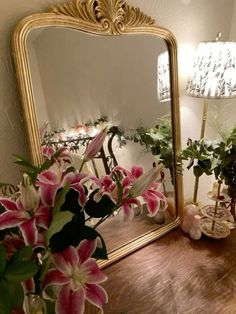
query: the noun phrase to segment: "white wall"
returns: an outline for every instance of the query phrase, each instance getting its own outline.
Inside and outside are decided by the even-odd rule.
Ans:
[[[185,94],[185,88],[188,76],[198,42],[204,40],[211,40],[215,38],[217,32],[222,31],[224,40],[234,36],[235,29],[234,25],[236,22],[234,18],[231,29],[232,12],[235,17],[235,0],[143,0],[127,0],[128,3],[139,7],[146,13],[155,18],[156,23],[171,30],[178,42],[179,50],[179,74],[182,134],[183,144],[186,142],[187,137],[198,138],[200,127],[200,119],[202,108],[202,100],[191,98]],[[54,3],[62,2],[64,1],[44,0],[12,0],[7,2],[4,0],[0,0],[0,10],[1,14],[0,25],[1,32],[0,47],[0,101],[1,113],[0,120],[0,145],[1,149],[0,160],[0,181],[14,180],[18,177],[11,163],[13,153],[18,153],[22,154],[27,152],[24,136],[23,126],[20,113],[18,97],[14,75],[12,68],[10,53],[10,38],[13,27],[21,18],[32,13],[45,10]],[[186,195],[190,195],[192,191],[192,187],[189,182],[193,181],[189,172],[184,178]],[[200,195],[204,196],[204,192],[209,189],[209,185],[211,178],[207,180],[204,178],[201,182],[202,191]],[[208,127],[206,134],[213,137],[215,133]]]
[[[34,13],[47,10],[49,6],[53,5],[53,0],[38,0],[34,1],[30,0],[12,0],[8,1],[4,0],[0,0],[0,113],[0,182],[6,181],[16,183],[19,177],[19,167],[13,164],[13,154],[27,155],[27,148],[24,129],[19,101],[19,96],[18,94],[11,52],[11,35],[16,24],[26,16]]]

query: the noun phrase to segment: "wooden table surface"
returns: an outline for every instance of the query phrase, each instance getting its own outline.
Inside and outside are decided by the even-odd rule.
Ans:
[[[103,285],[109,296],[109,302],[104,308],[104,314],[208,314],[236,314],[236,230],[233,230],[231,234],[227,239],[219,240],[204,238],[198,241],[191,240],[183,234],[182,230],[179,228],[167,235],[104,269],[104,273],[108,276],[108,279]],[[87,306],[85,314],[94,314],[100,313],[94,306]]]

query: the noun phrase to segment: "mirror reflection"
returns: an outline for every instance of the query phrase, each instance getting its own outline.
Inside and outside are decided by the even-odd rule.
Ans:
[[[131,34],[123,36],[98,36],[70,29],[50,26],[52,27],[36,28],[31,31],[27,39],[27,50],[37,116],[43,146],[66,147],[73,152],[74,164],[78,168],[87,144],[102,128],[107,127],[108,131],[107,139],[99,155],[90,163],[83,170],[92,175],[100,177],[110,172],[118,164],[129,170],[133,164],[140,165],[146,170],[150,169],[155,164],[162,162],[165,166],[163,182],[160,183],[160,191],[166,196],[167,206],[154,217],[148,217],[146,208],[136,208],[134,222],[127,220],[125,224],[120,224],[122,218],[119,211],[100,227],[109,252],[175,218],[175,198],[173,184],[173,160],[169,62],[168,50],[164,40],[153,35],[141,34]],[[95,220],[88,224],[97,224]]]

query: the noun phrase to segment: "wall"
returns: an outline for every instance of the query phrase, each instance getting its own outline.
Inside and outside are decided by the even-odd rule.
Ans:
[[[8,1],[0,0],[0,81],[0,162],[0,182],[16,182],[19,177],[19,168],[15,165],[13,165],[13,154],[27,155],[27,147],[22,119],[18,93],[11,53],[11,35],[16,24],[26,16],[33,13],[44,11],[54,3],[50,0],[39,0],[35,1],[29,0],[24,0],[20,1],[14,0]]]
[[[199,137],[200,123],[199,119],[202,111],[202,101],[199,99],[193,99],[185,94],[185,88],[188,76],[198,42],[204,40],[213,40],[219,30],[223,33],[223,39],[228,39],[230,35],[233,36],[233,29],[230,33],[232,14],[236,10],[234,4],[235,0],[199,0],[195,1],[191,0],[127,0],[128,3],[139,7],[146,13],[154,18],[158,24],[171,30],[175,36],[178,42],[179,52],[179,72],[182,136],[182,142],[185,143],[188,136],[195,138]],[[0,10],[1,14],[0,25],[1,32],[0,45],[0,107],[2,113],[0,117],[0,145],[1,149],[0,160],[0,181],[12,181],[16,180],[17,176],[15,169],[11,164],[12,158],[12,154],[17,153],[22,154],[26,154],[27,148],[24,137],[23,125],[21,117],[16,84],[12,67],[12,63],[10,55],[10,38],[14,25],[25,16],[31,13],[43,11],[54,3],[64,1],[40,0],[23,0],[19,1],[15,0],[8,1],[0,0]],[[184,177],[185,185],[185,192],[187,197],[192,191],[192,187],[189,181],[193,181],[190,172]],[[201,181],[202,190],[202,196],[204,195],[203,191],[209,188],[209,182],[213,180],[210,178]],[[207,136],[213,137],[215,134],[213,130],[207,127]]]

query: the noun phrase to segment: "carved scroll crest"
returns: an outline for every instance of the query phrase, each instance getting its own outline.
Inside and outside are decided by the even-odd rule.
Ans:
[[[144,14],[140,9],[133,7],[129,6],[124,0],[72,0],[67,3],[54,6],[51,12],[58,15],[64,15],[73,17],[83,21],[87,23],[100,25],[109,34],[121,34],[125,27],[130,27],[149,26],[154,24],[155,22],[152,18]]]

